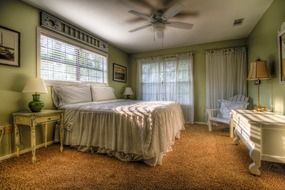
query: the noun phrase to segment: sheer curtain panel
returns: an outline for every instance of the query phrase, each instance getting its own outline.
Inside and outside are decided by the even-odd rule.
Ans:
[[[218,108],[218,99],[222,99],[230,97],[238,94],[242,95],[246,95],[246,90],[247,60],[246,62],[247,57],[246,48],[244,47],[237,48],[233,48],[213,50],[208,50],[206,53],[206,104],[207,108]]]
[[[174,56],[165,56],[146,58],[138,60],[138,98],[143,100],[150,101],[175,101],[181,104],[183,110],[184,116],[186,121],[190,122],[194,122],[194,114],[193,91],[193,75],[192,66],[193,58],[191,53],[187,53],[183,54],[179,54]]]

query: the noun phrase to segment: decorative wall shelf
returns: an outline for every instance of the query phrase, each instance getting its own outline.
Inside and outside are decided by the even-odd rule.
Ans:
[[[83,31],[83,30],[64,21],[48,13],[42,11],[41,14],[40,25],[43,27],[63,35],[81,42],[87,45],[101,50],[105,52],[108,52],[108,44],[105,42],[99,39],[93,35],[87,32]]]

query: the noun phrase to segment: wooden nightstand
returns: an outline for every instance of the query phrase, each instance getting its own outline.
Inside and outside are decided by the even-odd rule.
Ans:
[[[36,137],[35,128],[36,128],[38,124],[42,124],[45,128],[45,147],[47,147],[47,124],[53,122],[55,122],[59,127],[60,125],[60,150],[62,153],[63,149],[63,137],[64,133],[63,122],[63,111],[61,110],[44,110],[40,112],[21,112],[13,113],[13,121],[15,132],[15,138],[16,152],[18,157],[19,155],[19,147],[20,143],[19,130],[19,126],[23,125],[28,126],[30,126],[31,136],[32,161],[33,163],[37,160],[35,155],[36,151]]]

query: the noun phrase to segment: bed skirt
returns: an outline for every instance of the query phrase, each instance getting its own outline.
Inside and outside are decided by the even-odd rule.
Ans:
[[[136,104],[119,106],[111,112],[97,112],[84,110],[72,111],[65,110],[65,133],[64,144],[72,147],[76,147],[79,151],[99,153],[115,157],[123,161],[143,161],[150,166],[161,165],[163,156],[171,150],[171,146],[175,143],[175,139],[180,137],[180,132],[184,127],[184,119],[180,105],[175,103],[165,105],[149,103],[145,104]]]

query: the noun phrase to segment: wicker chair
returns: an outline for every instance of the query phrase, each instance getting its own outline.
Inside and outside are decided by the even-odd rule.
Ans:
[[[224,100],[218,100],[220,104],[220,108],[216,109],[207,109],[208,119],[208,128],[211,133],[212,129],[212,125],[215,124],[220,124],[229,125],[230,123],[230,111],[233,109],[246,109],[249,103],[248,102],[249,98],[242,95],[237,95],[235,96],[234,96]]]

